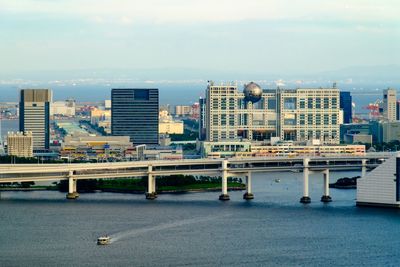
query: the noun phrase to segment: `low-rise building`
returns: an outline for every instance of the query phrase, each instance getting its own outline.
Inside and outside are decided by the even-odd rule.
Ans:
[[[227,142],[202,142],[201,149],[201,153],[203,157],[214,158],[241,157],[263,157],[286,156],[318,156],[341,155],[364,155],[366,151],[364,145],[303,145],[287,144],[287,143],[275,145],[270,145],[260,142],[261,143],[241,142],[240,141],[234,142],[225,141]]]
[[[159,134],[183,134],[184,132],[184,125],[183,121],[177,121],[173,120],[166,110],[161,110],[159,116]]]
[[[125,153],[125,157],[130,160],[179,160],[183,159],[183,152],[182,148],[165,147],[159,146],[155,146],[139,145],[129,149]]]
[[[62,158],[75,159],[84,159],[89,160],[93,159],[116,158],[123,158],[126,150],[132,147],[132,143],[129,139],[129,136],[66,136],[63,143],[61,147],[60,154]]]
[[[23,157],[33,157],[33,137],[31,132],[9,132],[7,138],[7,147],[8,155],[12,156]]]

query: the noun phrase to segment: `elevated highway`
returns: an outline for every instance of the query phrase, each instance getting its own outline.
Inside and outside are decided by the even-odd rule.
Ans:
[[[304,179],[304,188],[302,202],[309,203],[308,188],[308,177],[310,173],[324,173],[324,196],[329,196],[329,171],[344,170],[360,170],[364,176],[368,168],[373,169],[393,155],[393,153],[368,153],[363,156],[295,157],[260,157],[217,159],[197,159],[187,160],[149,161],[102,163],[46,164],[0,164],[0,183],[17,182],[65,180],[69,180],[69,192],[66,198],[76,198],[78,195],[76,185],[78,179],[86,179],[126,178],[137,177],[148,177],[148,186],[146,197],[153,200],[156,196],[156,176],[167,176],[180,174],[205,175],[214,175],[222,177],[222,189],[221,200],[228,200],[229,196],[227,192],[227,177],[246,177],[246,192],[243,198],[248,199],[254,198],[251,192],[251,173],[260,172],[287,171],[302,171]]]

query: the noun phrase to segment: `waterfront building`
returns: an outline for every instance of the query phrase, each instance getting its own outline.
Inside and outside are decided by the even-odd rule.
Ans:
[[[341,90],[340,95],[340,109],[344,110],[343,111],[343,123],[351,123],[352,121],[352,97],[350,93],[351,92],[342,92]]]
[[[391,121],[396,121],[396,119],[397,111],[396,113],[397,101],[396,90],[391,88],[390,88],[383,90],[383,115],[386,120]]]
[[[159,94],[158,89],[112,89],[112,120],[111,124],[112,130],[112,135],[117,136],[130,136],[131,142],[135,145],[147,144],[150,145],[157,145],[159,141],[158,131],[159,123]]]
[[[61,147],[60,154],[61,158],[70,159],[95,160],[111,158],[123,158],[126,150],[132,147],[129,136],[85,136],[80,135],[76,136],[67,136],[65,137]]]
[[[125,153],[125,157],[130,160],[183,160],[183,151],[181,147],[175,147],[177,148],[166,146],[167,147],[159,146],[154,146],[140,145],[133,148],[128,149]]]
[[[200,150],[203,157],[210,158],[249,157],[265,157],[288,156],[319,156],[326,155],[324,156],[339,155],[365,155],[365,145],[314,145],[312,144],[296,145],[291,142],[281,142],[276,145],[272,145],[262,142],[238,141],[221,141],[219,142],[201,142],[201,146]]]
[[[370,206],[393,207],[400,208],[400,157],[393,156],[380,165],[369,173],[365,173],[363,177],[357,180],[357,196],[356,203],[360,206]]]
[[[19,130],[22,132],[31,132],[33,137],[33,151],[47,150],[49,149],[50,137],[50,104],[52,101],[52,94],[51,90],[47,89],[22,89],[20,92],[20,106],[19,113],[20,117],[19,124]]]
[[[12,156],[23,157],[33,157],[33,137],[31,132],[8,132],[7,141],[7,151],[8,155]]]
[[[281,140],[305,141],[315,139],[320,140],[322,144],[339,144],[339,112],[340,108],[339,89],[335,88],[323,88],[311,89],[307,88],[291,89],[261,89],[256,83],[247,84],[243,92],[239,92],[236,84],[216,85],[210,81],[206,91],[207,96],[206,107],[206,141],[240,140],[259,141],[269,140],[273,137],[277,137]]]

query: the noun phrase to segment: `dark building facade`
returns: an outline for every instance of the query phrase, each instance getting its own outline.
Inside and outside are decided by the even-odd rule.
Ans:
[[[204,141],[206,138],[206,113],[205,115],[206,109],[206,99],[204,98],[200,98],[199,101],[199,139],[200,141]]]
[[[350,93],[351,92],[340,92],[340,107],[343,111],[343,117],[344,123],[351,123],[352,121],[352,97]]]
[[[37,152],[47,150],[49,149],[50,141],[50,104],[52,100],[52,94],[51,90],[47,89],[23,89],[20,91],[19,114],[19,130],[23,132],[32,132],[33,140],[33,150]]]
[[[159,141],[159,94],[158,89],[112,89],[112,123],[111,127],[113,136],[130,136],[130,141],[135,145],[140,145],[144,144],[149,145],[158,145]]]

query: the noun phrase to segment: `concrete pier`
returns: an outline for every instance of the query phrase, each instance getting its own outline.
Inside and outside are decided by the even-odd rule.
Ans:
[[[303,196],[300,200],[300,202],[306,204],[311,202],[311,198],[309,196],[309,163],[310,159],[308,158],[304,158],[303,161]]]
[[[222,186],[222,191],[220,197],[219,195],[219,200],[225,201],[230,200],[230,198],[228,194],[228,186],[227,182],[228,176],[228,170],[227,168],[228,162],[227,160],[223,160],[222,165]]]
[[[75,199],[79,197],[79,195],[77,191],[77,180],[73,178],[73,171],[70,171],[68,177],[68,192],[66,196],[67,199]]]
[[[244,195],[243,194],[243,199],[248,200],[254,199],[254,196],[252,192],[251,176],[251,172],[248,172],[246,176],[246,191]]]
[[[366,159],[362,159],[362,169],[361,178],[364,178],[366,176],[367,170],[367,161]]]
[[[152,167],[150,164],[148,167],[148,189],[145,195],[147,200],[153,200],[158,197],[157,196],[155,191],[156,185],[155,186],[156,181],[154,176],[152,173]]]
[[[329,190],[329,169],[327,169],[323,171],[324,181],[323,185],[324,187],[324,193],[322,197],[321,198],[321,202],[327,203],[332,201],[332,198],[330,197]]]

